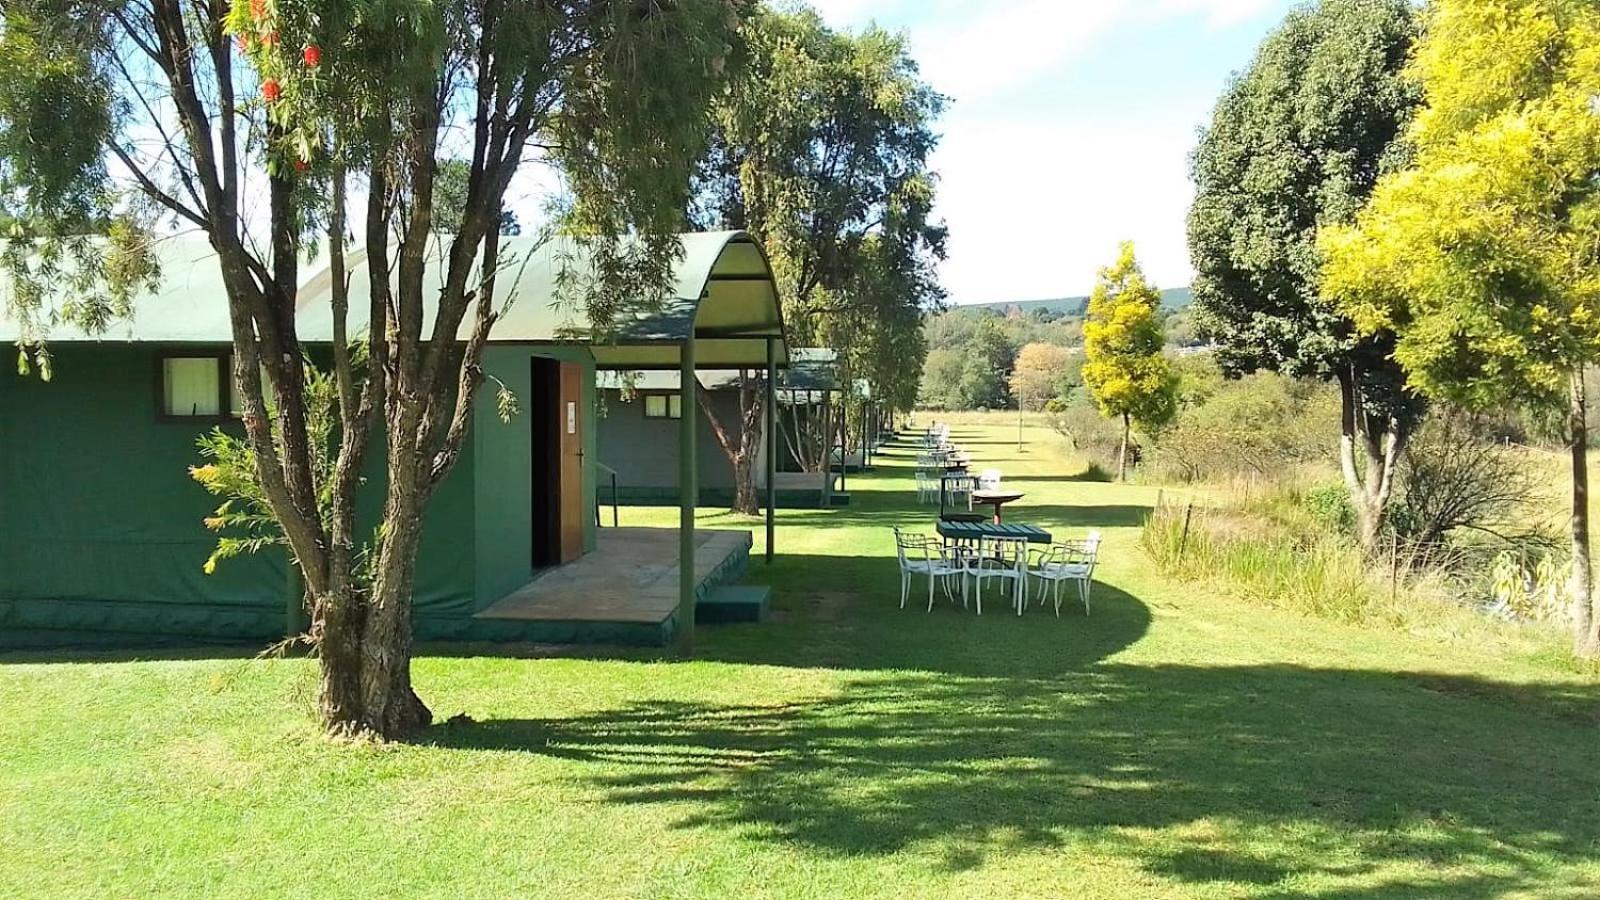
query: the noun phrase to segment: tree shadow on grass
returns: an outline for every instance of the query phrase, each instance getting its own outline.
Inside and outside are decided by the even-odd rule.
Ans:
[[[1128,858],[1160,883],[1271,897],[1491,897],[1518,890],[1553,897],[1594,895],[1600,871],[1589,863],[1600,843],[1600,773],[1593,765],[1593,737],[1600,722],[1600,684],[1519,684],[1423,673],[1356,671],[1289,666],[1132,665],[1118,655],[1146,635],[1152,615],[1143,600],[1107,584],[1095,584],[1091,616],[1068,603],[1059,618],[1036,605],[1018,618],[995,593],[980,618],[939,592],[929,613],[924,591],[901,609],[891,560],[880,557],[780,556],[774,567],[753,566],[752,576],[785,586],[774,598],[780,622],[702,629],[695,654],[699,660],[840,671],[833,694],[770,704],[650,700],[568,719],[505,719],[436,727],[423,741],[465,750],[536,753],[594,766],[587,777],[610,803],[658,806],[679,827],[718,829],[834,856],[929,853],[954,872],[1023,851]]]
[[[1051,505],[1029,506],[1024,504],[1006,508],[1005,514],[1006,522],[1014,519],[1061,525],[1067,527],[1137,528],[1142,526],[1151,513],[1151,506],[1127,504],[1097,505]]]
[[[882,529],[885,535],[895,526],[906,528],[929,528],[939,519],[940,507],[937,502],[915,503],[894,492],[864,493],[855,494],[856,500],[849,507],[825,509],[781,510],[776,521],[781,549],[785,528],[822,526],[832,528],[870,527]],[[1140,527],[1151,513],[1152,507],[1144,504],[1039,504],[1025,497],[1003,508],[1003,521],[1032,524],[1055,523],[1071,526],[1102,527]],[[759,529],[762,524],[758,519],[719,515],[700,518],[703,526]],[[992,507],[976,502],[971,511],[982,515],[992,514]],[[946,505],[949,512],[967,512],[966,503]],[[1026,482],[1019,482],[1018,488],[1026,493]]]
[[[112,635],[102,640],[117,641],[99,646],[67,642],[41,643],[36,646],[23,645],[0,648],[0,666],[36,664],[94,664],[157,661],[250,660],[272,655],[269,643],[262,641],[210,641],[186,636],[140,636]]]
[[[1086,616],[1075,595],[1064,590],[1060,616],[1054,614],[1052,605],[1035,597],[1019,617],[1004,588],[992,584],[984,591],[983,614],[978,616],[976,592],[963,603],[959,587],[935,590],[933,608],[929,611],[926,579],[914,578],[906,607],[900,608],[898,580],[893,576],[893,561],[870,557],[780,557],[775,567],[752,569],[751,579],[783,584],[772,599],[776,621],[703,629],[696,650],[697,658],[740,664],[881,671],[913,670],[969,677],[1057,678],[1068,672],[1081,671],[1135,644],[1149,631],[1150,609],[1133,595],[1098,581],[1092,586],[1091,613]],[[827,571],[827,579],[806,579],[801,573]]]
[[[1402,674],[1283,666],[1134,666],[1100,662],[1056,676],[971,677],[934,673],[882,672],[848,678],[832,696],[774,705],[652,701],[567,719],[516,719],[436,727],[428,738],[440,746],[490,752],[529,752],[597,766],[591,781],[612,804],[660,805],[678,827],[720,829],[833,856],[882,855],[913,849],[934,853],[952,870],[976,868],[992,856],[1039,850],[1123,857],[1173,885],[1233,885],[1265,897],[1489,897],[1520,890],[1547,896],[1580,896],[1600,885],[1572,883],[1600,843],[1600,778],[1593,766],[1593,730],[1547,713],[1573,701],[1593,711],[1599,689],[1585,689],[1580,699],[1551,699],[1539,685],[1486,701],[1475,679],[1448,678],[1459,690],[1445,697]]]

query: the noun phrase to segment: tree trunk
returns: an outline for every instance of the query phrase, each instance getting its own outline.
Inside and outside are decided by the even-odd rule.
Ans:
[[[1400,458],[1409,439],[1411,429],[1395,419],[1379,419],[1366,414],[1356,373],[1350,370],[1342,370],[1338,375],[1341,409],[1340,464],[1355,516],[1358,542],[1369,552],[1377,546]],[[1364,457],[1364,467],[1358,456]]]
[[[431,713],[411,688],[410,673],[413,640],[411,615],[414,563],[421,532],[421,506],[407,499],[416,495],[414,479],[410,487],[390,490],[376,576],[368,597],[354,578],[344,578],[322,595],[313,597],[312,634],[319,660],[318,712],[327,734],[343,738],[376,737],[386,739],[406,737],[431,723]],[[391,469],[391,485],[404,479]],[[349,554],[351,548],[341,547],[334,552]],[[342,565],[347,571],[353,560],[345,559]]]
[[[317,648],[320,671],[317,709],[320,718],[328,732],[352,736],[360,731],[365,720],[360,684],[362,615],[354,586],[346,583],[341,591],[313,599],[312,626],[313,645]]]
[[[740,453],[732,462],[734,471],[735,493],[732,510],[746,515],[757,515],[760,511],[760,498],[755,476],[754,454]]]
[[[1581,367],[1572,375],[1569,412],[1569,433],[1572,474],[1572,503],[1570,520],[1572,549],[1571,596],[1575,655],[1587,659],[1600,658],[1600,621],[1593,603],[1590,544],[1587,454],[1586,400],[1583,371]]]
[[[1122,417],[1123,424],[1118,461],[1118,482],[1126,482],[1128,450],[1129,446],[1131,426],[1131,416],[1125,413]]]
[[[729,462],[732,471],[735,491],[731,511],[746,515],[757,515],[760,511],[760,494],[756,481],[756,461],[761,443],[763,414],[765,403],[763,380],[750,378],[748,373],[741,372],[739,389],[740,409],[740,432],[735,437],[721,420],[712,406],[709,393],[702,384],[695,387],[697,404]],[[768,452],[775,452],[775,448],[768,448]]]
[[[416,453],[404,445],[403,430],[395,430],[388,456],[388,487],[383,532],[369,606],[363,628],[360,667],[363,727],[386,738],[404,737],[431,723],[431,712],[412,689],[410,675],[413,640],[412,611],[415,563],[421,535],[424,492]]]

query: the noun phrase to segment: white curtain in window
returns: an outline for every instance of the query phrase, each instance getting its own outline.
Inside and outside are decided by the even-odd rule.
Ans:
[[[221,361],[215,357],[192,358],[168,358],[163,361],[164,413],[170,416],[220,416]]]

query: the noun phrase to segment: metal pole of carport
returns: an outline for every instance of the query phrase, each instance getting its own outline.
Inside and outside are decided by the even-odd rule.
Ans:
[[[680,347],[680,463],[679,480],[680,502],[680,544],[679,548],[680,590],[676,643],[679,654],[685,656],[692,654],[694,641],[696,593],[695,553],[696,549],[695,515],[698,499],[696,438],[698,419],[696,399],[695,344],[692,333]]]
[[[766,422],[767,426],[766,443],[766,562],[770,565],[774,559],[777,458],[778,446],[776,390],[776,339],[769,336],[766,340]]]

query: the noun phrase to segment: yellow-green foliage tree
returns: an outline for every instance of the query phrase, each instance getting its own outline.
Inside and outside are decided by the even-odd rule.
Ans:
[[[1147,281],[1137,261],[1132,242],[1123,243],[1116,264],[1100,272],[1098,282],[1090,298],[1084,328],[1085,356],[1083,379],[1101,414],[1122,420],[1122,435],[1118,462],[1119,480],[1126,480],[1130,432],[1134,423],[1149,431],[1168,423],[1175,413],[1177,381],[1169,360],[1163,356],[1164,333],[1159,313],[1160,293]]]
[[[1366,333],[1391,328],[1398,338],[1394,353],[1414,389],[1472,407],[1520,404],[1566,407],[1572,466],[1572,586],[1576,652],[1600,657],[1600,620],[1591,598],[1583,367],[1600,359],[1600,27],[1600,5],[1580,0],[1436,0],[1410,71],[1425,93],[1425,107],[1409,134],[1415,153],[1409,168],[1384,178],[1354,226],[1330,228],[1321,235],[1325,292]]]

